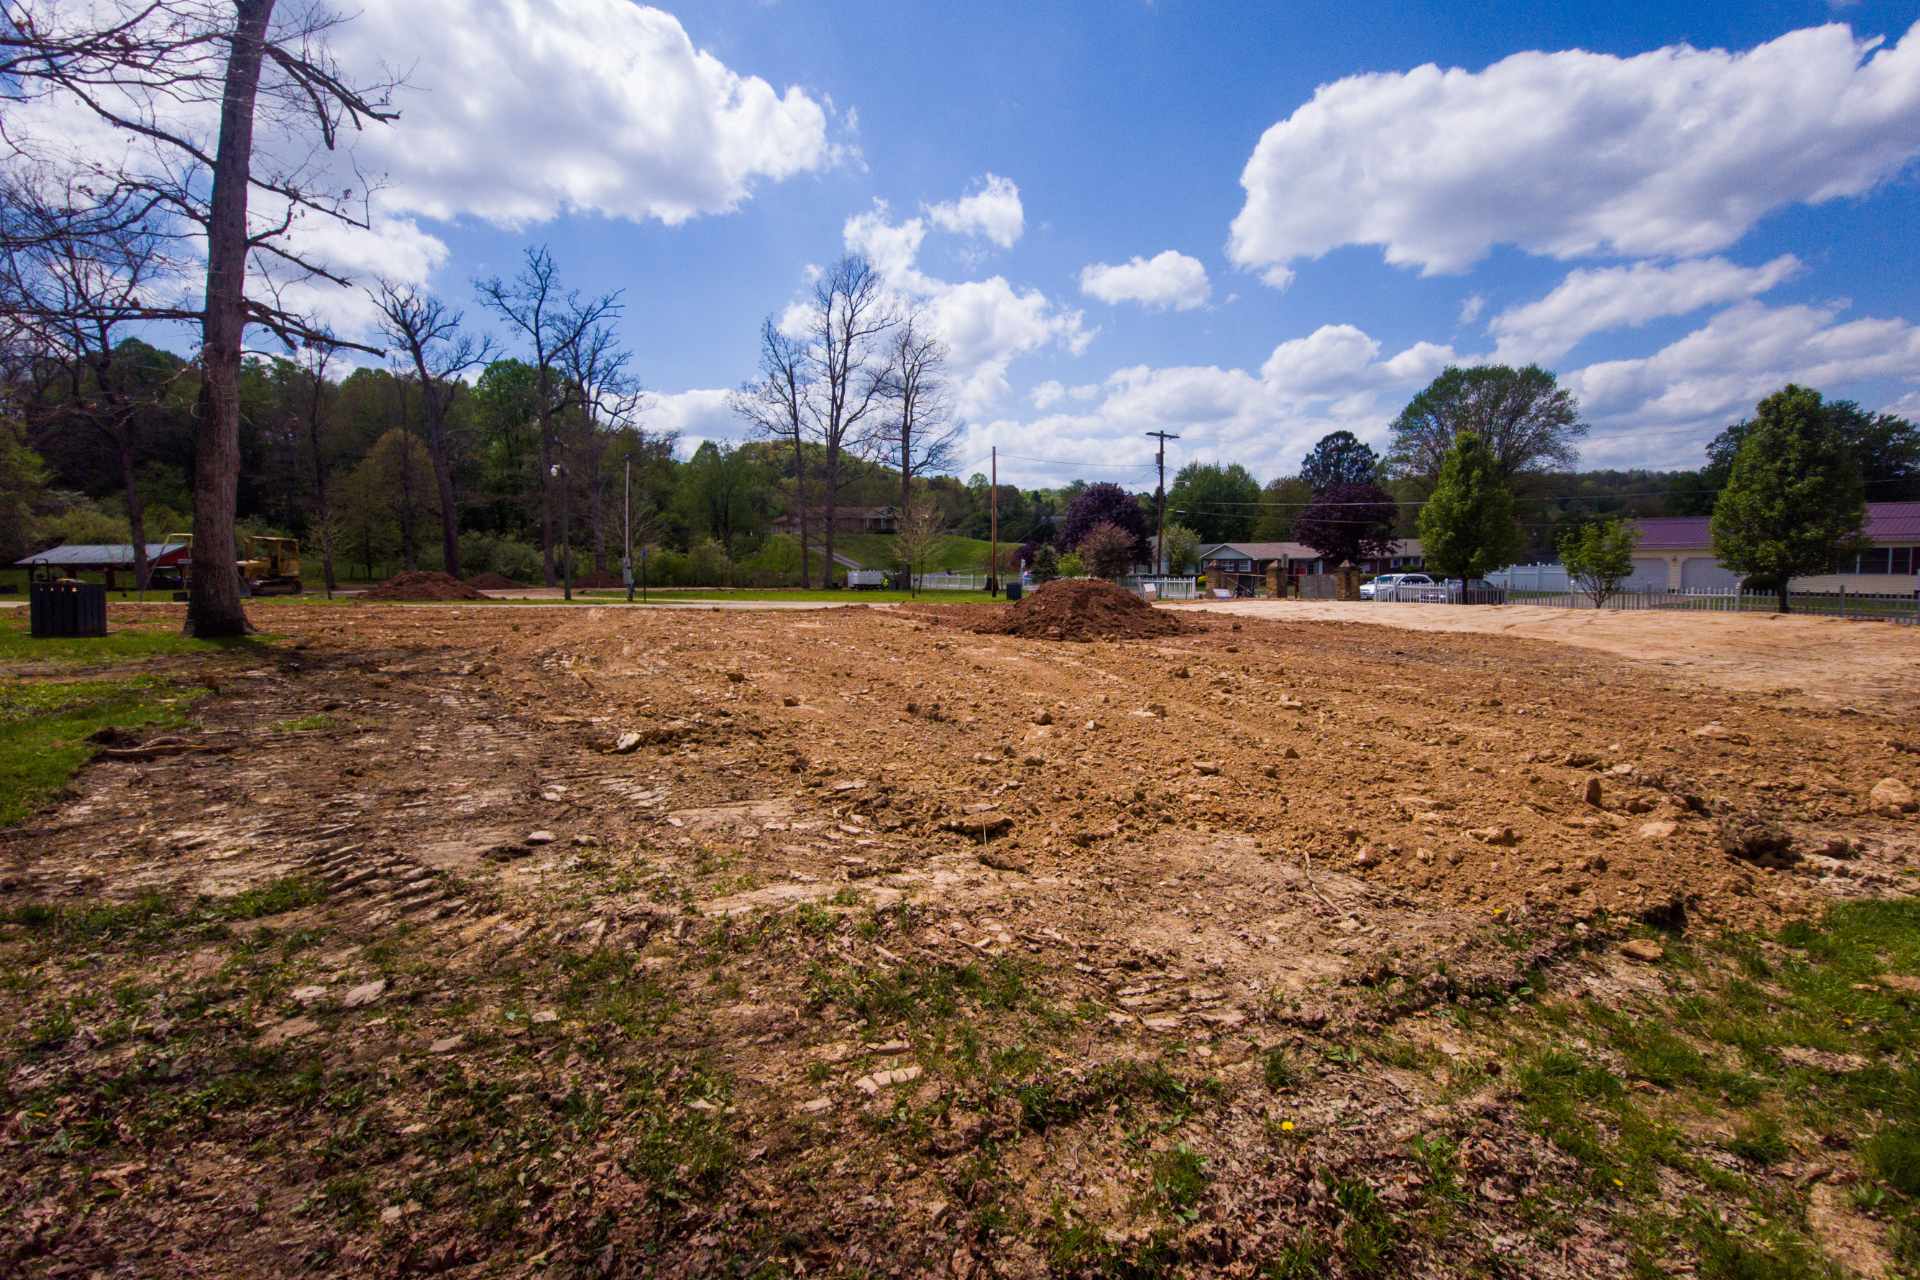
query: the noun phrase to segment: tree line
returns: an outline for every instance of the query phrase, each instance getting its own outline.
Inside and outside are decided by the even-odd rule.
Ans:
[[[1548,558],[1571,531],[1607,516],[1718,513],[1764,416],[1729,426],[1694,472],[1572,471],[1585,426],[1573,397],[1542,368],[1447,368],[1395,420],[1384,457],[1346,432],[1320,440],[1296,472],[1260,482],[1240,463],[1201,460],[1182,467],[1165,495],[1098,483],[1030,489],[947,475],[959,433],[938,334],[858,256],[820,272],[806,300],[762,324],[756,373],[732,398],[748,443],[707,443],[680,462],[671,434],[648,430],[636,358],[618,340],[623,298],[571,289],[545,247],[529,247],[515,275],[475,281],[473,298],[506,337],[498,343],[473,331],[455,300],[389,281],[352,282],[302,248],[300,223],[369,228],[366,186],[325,159],[345,133],[400,125],[394,83],[352,84],[327,52],[337,18],[310,4],[277,8],[275,0],[106,0],[86,7],[8,0],[0,26],[0,104],[56,99],[95,118],[125,144],[108,154],[71,155],[64,139],[10,127],[0,172],[0,550],[23,553],[57,539],[147,542],[181,530],[193,533],[189,630],[214,637],[248,629],[233,559],[240,532],[299,534],[317,551],[325,579],[388,563],[561,580],[611,567],[631,474],[641,544],[718,567],[830,581],[845,506],[891,505],[901,560],[924,554],[944,535],[983,536],[996,509],[1005,542],[1109,565],[1148,556],[1148,511],[1170,513],[1166,558],[1208,542],[1293,539],[1344,560],[1418,532],[1467,485],[1511,501],[1514,555]],[[1920,497],[1920,445],[1911,422],[1824,400],[1816,413],[1872,498]],[[297,288],[363,289],[378,318],[377,334],[343,338],[290,304]],[[190,362],[147,340],[165,324],[198,331]],[[297,144],[256,150],[255,116],[270,119]],[[180,125],[198,109],[219,122],[209,137]]]

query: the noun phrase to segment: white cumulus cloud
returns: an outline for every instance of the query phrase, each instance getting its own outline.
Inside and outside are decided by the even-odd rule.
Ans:
[[[1200,307],[1209,298],[1210,286],[1204,265],[1196,259],[1173,250],[1166,250],[1150,258],[1137,256],[1122,264],[1097,263],[1086,266],[1080,273],[1080,287],[1083,294],[1111,304],[1132,301],[1154,308],[1188,310]]]
[[[538,223],[569,211],[671,223],[737,208],[758,184],[822,168],[834,160],[825,105],[795,85],[779,90],[764,79],[733,70],[697,46],[673,14],[621,0],[409,0],[406,4],[364,5],[334,34],[333,45],[343,65],[369,75],[381,62],[409,69],[398,123],[374,127],[355,141],[361,167],[387,176],[382,198],[388,208],[443,219],[472,215],[505,227]]]
[[[927,208],[927,216],[941,229],[958,234],[982,236],[1002,248],[1010,248],[1022,235],[1024,227],[1024,211],[1017,185],[1009,179],[989,173],[984,176],[981,190],[952,201],[937,203]]]
[[[1534,302],[1500,312],[1488,325],[1497,341],[1495,360],[1515,364],[1559,359],[1589,335],[1621,327],[1637,327],[1658,318],[1685,315],[1709,306],[1759,296],[1802,271],[1802,262],[1790,253],[1750,269],[1718,257],[1684,261],[1670,265],[1639,263],[1620,267],[1575,270],[1547,295]]]
[[[1729,422],[1752,409],[1759,399],[1791,381],[1825,390],[1868,379],[1920,380],[1920,328],[1901,318],[1840,319],[1841,305],[1771,307],[1756,301],[1737,304],[1713,316],[1706,324],[1646,357],[1592,363],[1561,380],[1579,399],[1595,431],[1582,454],[1587,465],[1664,466],[1696,458],[1699,444]]]
[[[1580,51],[1520,53],[1477,72],[1426,65],[1401,73],[1355,75],[1321,87],[1310,101],[1264,133],[1243,171],[1244,205],[1232,224],[1228,253],[1236,265],[1272,274],[1343,245],[1379,245],[1388,261],[1434,273],[1463,271],[1499,244],[1562,259],[1601,254],[1637,257],[1702,255],[1728,247],[1771,209],[1863,194],[1898,174],[1920,150],[1920,24],[1891,47],[1834,24],[1795,31],[1741,53],[1674,45],[1629,58]]]
[[[1058,305],[1038,289],[1017,287],[1000,274],[974,281],[949,282],[921,271],[917,259],[928,232],[927,219],[915,216],[895,223],[884,201],[876,201],[873,209],[849,218],[842,229],[846,249],[868,257],[902,306],[922,307],[949,348],[949,365],[956,391],[956,408],[962,417],[975,417],[986,411],[1009,392],[1007,372],[1014,359],[1056,345],[1076,355],[1084,351],[1097,331],[1085,327],[1083,312]],[[790,330],[803,320],[804,305],[796,303],[781,321]]]

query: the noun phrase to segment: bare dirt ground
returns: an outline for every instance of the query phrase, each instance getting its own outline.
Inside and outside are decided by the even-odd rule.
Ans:
[[[1823,661],[1879,668],[1843,697],[1791,650],[1802,623],[1619,615],[1662,636],[1631,645],[1608,614],[1544,644],[1554,620],[1504,610],[1500,635],[1440,634],[1456,611],[1393,610],[1406,629],[1239,606],[1166,639],[1067,644],[974,634],[926,614],[862,608],[808,612],[260,606],[269,656],[174,661],[167,670],[213,684],[194,731],[210,751],[92,764],[65,803],[0,839],[7,1131],[0,1152],[0,1269],[35,1275],[527,1274],[1372,1274],[1627,1275],[1629,1209],[1600,1199],[1542,1221],[1528,1189],[1565,1180],[1570,1158],[1522,1121],[1490,1051],[1439,1014],[1505,1005],[1542,973],[1611,1001],[1650,982],[1613,944],[1630,933],[1768,929],[1837,901],[1901,893],[1920,869],[1920,822],[1866,804],[1880,778],[1917,780],[1910,632],[1820,623]],[[1440,1134],[1474,1207],[1366,1254],[1361,1192],[1411,1213],[1438,1175],[1408,1152]],[[1279,1270],[1318,1222],[1340,1243],[1321,1270]],[[1686,1267],[1679,1242],[1632,1246]],[[1707,1194],[1679,1175],[1648,1195]]]
[[[1796,694],[1851,705],[1873,704],[1908,713],[1920,710],[1920,631],[1905,625],[1774,614],[1646,611],[1599,611],[1520,605],[1485,607],[1321,601],[1230,601],[1178,606],[1242,617],[1287,621],[1332,621],[1380,624],[1406,630],[1502,635],[1564,644],[1668,667],[1718,688]]]

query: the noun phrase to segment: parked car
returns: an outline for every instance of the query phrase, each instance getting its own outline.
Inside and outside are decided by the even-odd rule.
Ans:
[[[1360,587],[1361,598],[1370,600],[1380,598],[1407,598],[1396,595],[1399,588],[1430,587],[1436,585],[1431,577],[1423,573],[1391,573],[1380,575]]]

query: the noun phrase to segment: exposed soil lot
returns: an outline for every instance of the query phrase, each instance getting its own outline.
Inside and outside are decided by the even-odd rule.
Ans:
[[[208,683],[183,750],[94,762],[65,802],[0,837],[1,1269],[41,1275],[792,1274],[1630,1275],[1702,1269],[1716,1245],[1845,1258],[1865,1275],[1896,1247],[1894,1214],[1841,1193],[1867,1175],[1845,1146],[1893,1105],[1880,1096],[1787,1131],[1770,1161],[1725,1155],[1746,1108],[1819,1087],[1834,1061],[1912,1055],[1850,1038],[1906,1032],[1893,993],[1908,953],[1868,927],[1861,1008],[1740,1068],[1757,1089],[1635,1065],[1636,1018],[1748,972],[1713,940],[1761,938],[1839,905],[1905,894],[1920,868],[1920,819],[1867,805],[1880,779],[1920,784],[1913,633],[1879,625],[1604,614],[1566,628],[1523,611],[1393,609],[1395,622],[1307,621],[1300,605],[1185,611],[1186,634],[1072,644],[973,633],[960,615],[858,608],[817,612],[259,605],[266,652],[162,657],[168,677]],[[1559,1052],[1597,1054],[1624,1083],[1547,1112]],[[1622,1107],[1660,1104],[1665,1146],[1636,1146]],[[1445,633],[1458,615],[1498,615],[1502,634]],[[1695,1058],[1735,1061],[1702,1030]],[[1581,1003],[1555,1019],[1544,991]]]
[[[1389,603],[1382,605],[1325,601],[1232,601],[1181,606],[1252,618],[1376,623],[1411,630],[1501,635],[1565,644],[1673,668],[1680,675],[1719,688],[1787,693],[1851,705],[1877,705],[1902,714],[1920,712],[1920,630],[1892,623],[1847,622],[1837,626],[1832,618],[1756,613],[1579,610],[1520,605],[1491,608]]]

